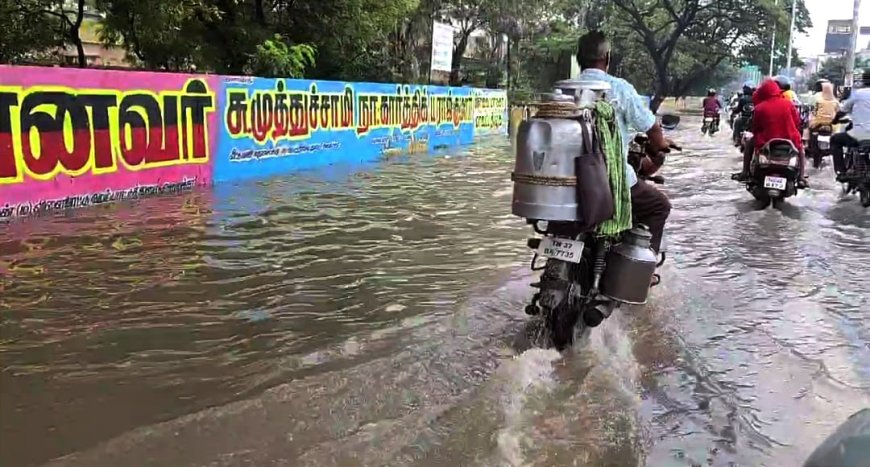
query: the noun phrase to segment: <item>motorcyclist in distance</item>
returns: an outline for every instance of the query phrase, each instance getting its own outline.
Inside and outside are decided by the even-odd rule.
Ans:
[[[776,82],[782,91],[783,96],[788,100],[795,106],[799,106],[802,104],[796,94],[791,88],[791,79],[785,76],[779,75],[773,78]]]
[[[704,118],[711,117],[713,118],[715,127],[718,127],[719,124],[720,112],[723,106],[719,100],[715,89],[709,89],[706,98],[703,99],[702,104]]]
[[[835,116],[839,108],[839,103],[834,96],[833,85],[826,80],[818,82],[819,91],[814,94],[811,100],[811,113],[808,130],[814,130],[820,127],[832,125]]]
[[[742,91],[743,91],[738,100],[737,107],[733,111],[738,115],[733,126],[733,133],[732,138],[735,143],[735,146],[739,146],[739,136],[745,129],[746,124],[750,118],[752,113],[751,108],[753,104],[753,94],[755,90],[755,86],[753,82],[747,80],[743,85]]]
[[[765,79],[753,95],[754,113],[752,120],[753,144],[748,146],[744,152],[743,169],[740,173],[734,174],[733,178],[744,182],[750,179],[751,162],[755,152],[759,150],[772,139],[788,139],[800,153],[799,162],[801,175],[797,185],[804,189],[807,185],[804,172],[805,166],[802,138],[799,130],[800,122],[797,110],[790,100],[784,96],[782,90],[774,79]]]

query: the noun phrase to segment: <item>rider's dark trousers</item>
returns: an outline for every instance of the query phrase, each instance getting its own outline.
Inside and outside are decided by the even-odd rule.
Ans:
[[[634,222],[647,225],[650,229],[652,236],[651,244],[656,253],[660,249],[664,227],[671,210],[671,205],[666,195],[650,184],[643,181],[639,181],[631,188],[632,206],[632,214]]]
[[[843,132],[839,132],[831,136],[831,141],[832,157],[834,165],[834,169],[836,173],[843,173],[846,171],[844,155],[844,147],[853,147],[858,145],[858,141],[847,133]]]

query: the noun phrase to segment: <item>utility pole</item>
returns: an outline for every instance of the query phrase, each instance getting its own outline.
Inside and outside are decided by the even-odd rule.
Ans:
[[[855,50],[857,47],[857,40],[859,33],[859,12],[861,0],[854,0],[850,42],[849,43],[849,49],[847,50],[846,63],[844,82],[845,87],[851,87],[853,84],[853,76],[855,61]]]
[[[774,61],[775,51],[776,29],[776,22],[774,25],[771,42],[770,64],[769,67],[769,76],[774,76]],[[778,0],[775,0],[775,8],[778,4]]]
[[[796,7],[796,0],[792,1],[791,17],[789,35],[787,55],[786,73],[790,79],[792,75],[791,67],[792,57],[793,37],[793,33],[795,25]]]

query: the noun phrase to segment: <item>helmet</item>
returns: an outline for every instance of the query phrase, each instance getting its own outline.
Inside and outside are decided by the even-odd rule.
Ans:
[[[708,90],[708,96],[715,96],[716,94],[716,90],[712,88],[711,88],[709,89]]]
[[[785,92],[786,91],[790,90],[791,84],[791,80],[786,76],[778,75],[773,78],[779,87],[781,91]]]
[[[816,81],[813,88],[814,92],[820,92],[822,91],[822,87],[824,83],[829,83],[829,80],[825,79],[826,78],[821,78]]]
[[[755,87],[755,83],[752,81],[748,80],[744,82],[742,86],[744,94],[750,94],[754,91]]]

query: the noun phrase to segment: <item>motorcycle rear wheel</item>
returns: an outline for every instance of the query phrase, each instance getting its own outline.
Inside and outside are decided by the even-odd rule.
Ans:
[[[578,307],[567,303],[563,303],[552,310],[545,312],[545,324],[550,338],[554,347],[560,352],[574,343],[575,327],[578,322],[580,313]]]
[[[860,189],[859,194],[860,202],[863,207],[870,207],[870,187],[866,186]]]

